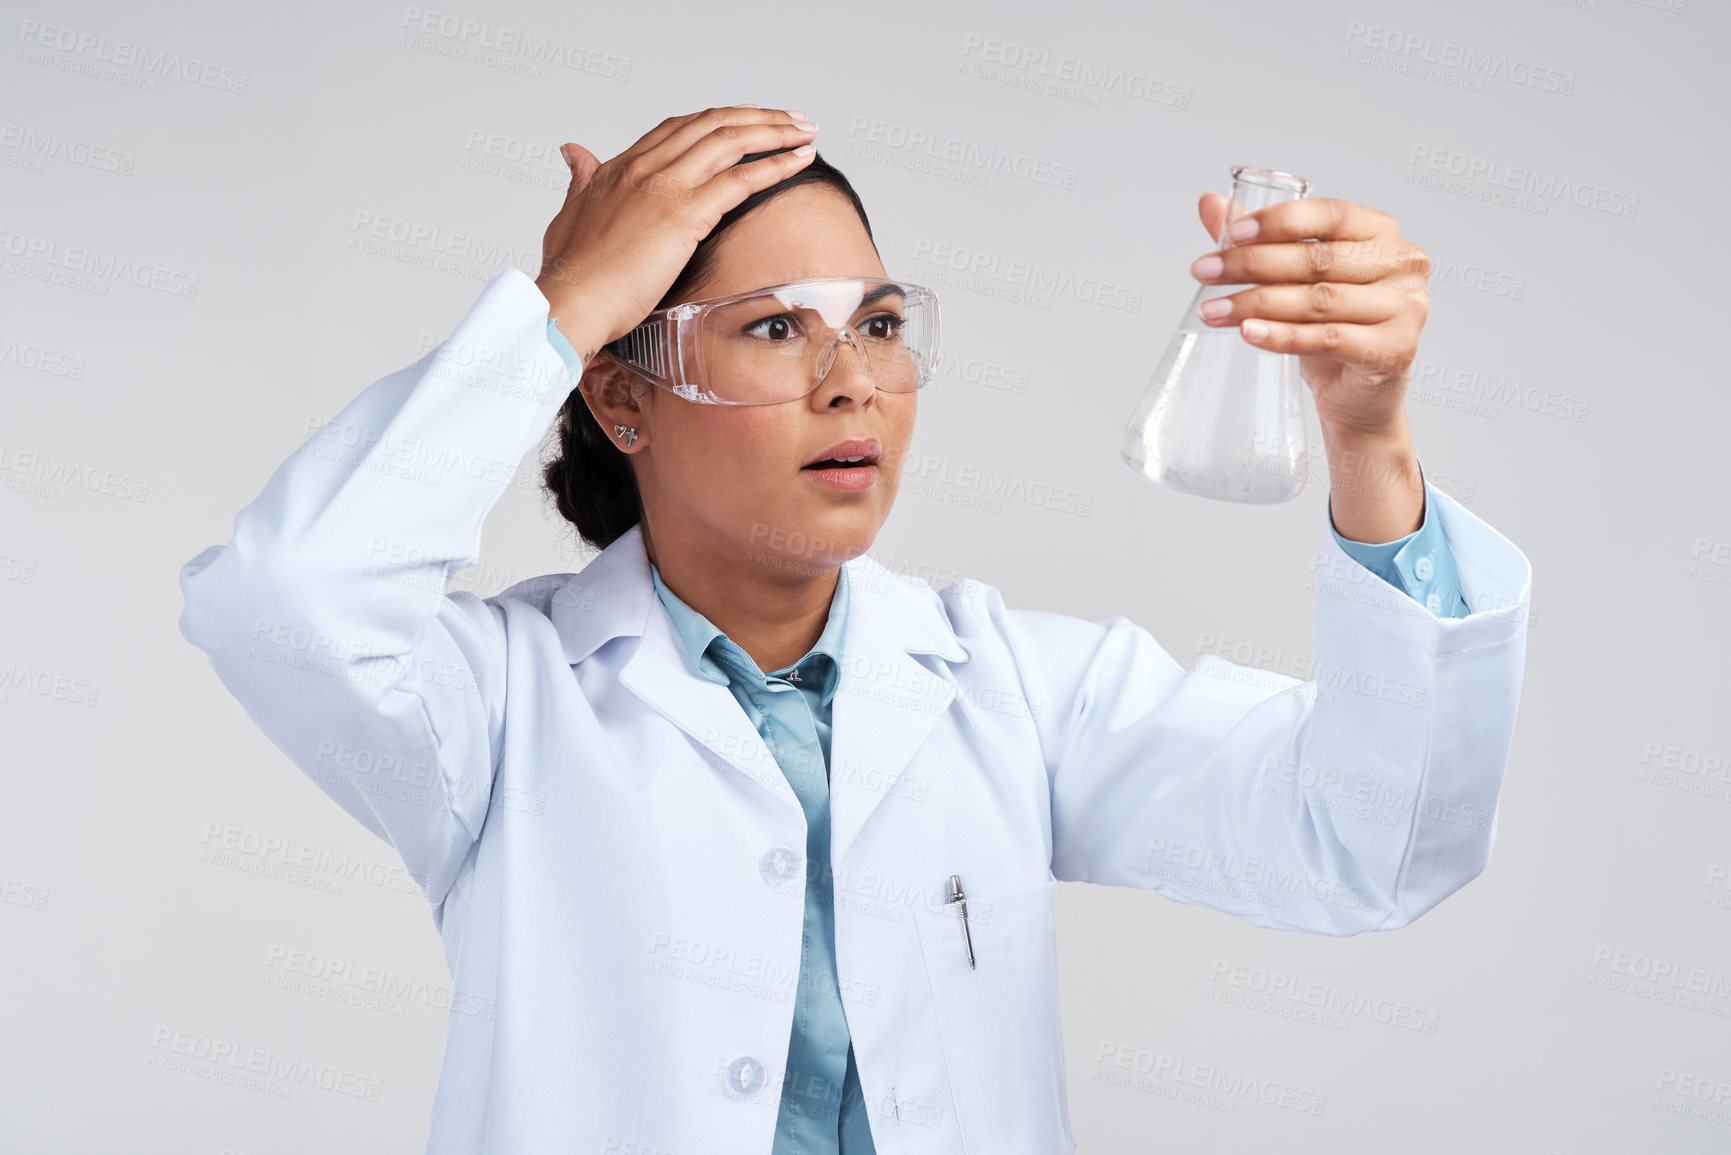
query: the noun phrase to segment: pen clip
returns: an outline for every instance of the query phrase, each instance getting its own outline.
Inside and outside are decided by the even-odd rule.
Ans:
[[[968,919],[966,899],[961,887],[958,874],[951,874],[949,881],[949,896],[945,903],[954,903],[959,906],[968,954],[970,969],[977,969],[974,951],[972,945]]]

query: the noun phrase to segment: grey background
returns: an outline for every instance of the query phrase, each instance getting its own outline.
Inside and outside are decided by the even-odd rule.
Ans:
[[[940,584],[966,574],[997,585],[1011,605],[1141,622],[1186,666],[1205,652],[1290,673],[1308,652],[1312,569],[1327,530],[1320,482],[1283,507],[1245,508],[1187,498],[1141,482],[1117,458],[1118,437],[1194,288],[1186,265],[1211,247],[1194,205],[1237,162],[1298,172],[1316,189],[1388,211],[1434,257],[1433,304],[1408,411],[1430,477],[1513,540],[1536,569],[1525,690],[1489,871],[1408,929],[1341,940],[1268,931],[1146,892],[1065,884],[1059,896],[1064,1023],[1074,1128],[1084,1151],[1478,1151],[1559,1155],[1731,1151],[1731,728],[1725,703],[1731,564],[1723,355],[1724,7],[1699,0],[1413,3],[750,6],[506,3],[444,7],[323,2],[292,6],[6,3],[0,41],[0,1145],[6,1153],[421,1151],[440,1057],[447,975],[423,899],[389,884],[393,853],[321,795],[259,734],[177,630],[179,564],[218,541],[277,464],[362,388],[446,336],[492,274],[511,262],[531,273],[566,180],[556,145],[575,139],[606,160],[666,116],[739,101],[803,109],[819,124],[818,147],[862,192],[890,272],[940,290],[950,362],[913,443],[924,486],[905,489],[873,555]],[[531,459],[487,523],[484,560],[454,586],[484,593],[587,560],[536,490]],[[378,1079],[376,1102],[297,1085],[286,1098],[160,1068],[165,1029]],[[1255,1101],[1197,1102],[1177,1075],[1112,1086],[1095,1060],[1110,1046],[1322,1097],[1319,1115]],[[1001,298],[1004,278],[962,283],[931,252],[981,254],[1125,286],[1136,311],[1054,294],[1046,307]],[[1435,188],[1425,158],[1491,161],[1578,184],[1587,206],[1541,196],[1511,203],[1483,178]],[[562,42],[570,56],[535,68],[474,32],[416,31],[419,10]],[[970,467],[1074,490],[1071,512],[993,496],[955,478]],[[1125,77],[1058,90],[1005,59],[1041,53]],[[469,238],[464,256],[368,238],[367,221],[390,219]],[[341,880],[279,866],[300,853],[351,856],[367,869]],[[1456,48],[1539,83],[1422,67]],[[1319,1023],[1302,997],[1257,998],[1270,981],[1346,1003]],[[113,59],[122,40],[181,68]],[[1021,166],[992,172],[979,156],[995,149]],[[222,857],[223,840],[277,848]]]

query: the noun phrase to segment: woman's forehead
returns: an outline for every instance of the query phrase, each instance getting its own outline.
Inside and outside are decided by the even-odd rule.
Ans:
[[[738,221],[716,245],[709,274],[698,288],[702,297],[720,296],[808,279],[838,277],[888,277],[876,248],[850,201],[834,189],[800,186],[759,205]]]

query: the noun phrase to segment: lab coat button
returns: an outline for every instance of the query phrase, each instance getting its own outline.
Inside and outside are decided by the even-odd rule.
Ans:
[[[762,855],[759,865],[760,875],[766,884],[773,888],[786,884],[797,876],[802,862],[802,857],[787,846],[776,846],[771,848]]]
[[[765,1069],[759,1061],[750,1056],[741,1056],[733,1061],[729,1066],[726,1079],[728,1093],[736,1097],[742,1097],[763,1086],[766,1081]]]
[[[1431,556],[1427,554],[1416,560],[1413,568],[1415,576],[1421,581],[1427,580],[1432,576],[1433,568]]]

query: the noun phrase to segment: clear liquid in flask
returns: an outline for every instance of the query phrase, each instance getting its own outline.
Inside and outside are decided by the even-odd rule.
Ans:
[[[1125,431],[1120,452],[1128,465],[1150,481],[1196,496],[1245,503],[1280,503],[1295,497],[1306,483],[1309,460],[1297,356],[1268,352],[1246,342],[1236,326],[1209,327],[1198,312],[1203,302],[1242,291],[1247,285],[1202,285],[1191,302]],[[1285,173],[1235,165],[1225,224],[1267,205],[1301,197],[1309,191],[1309,182]],[[1222,226],[1221,251],[1233,247]]]

